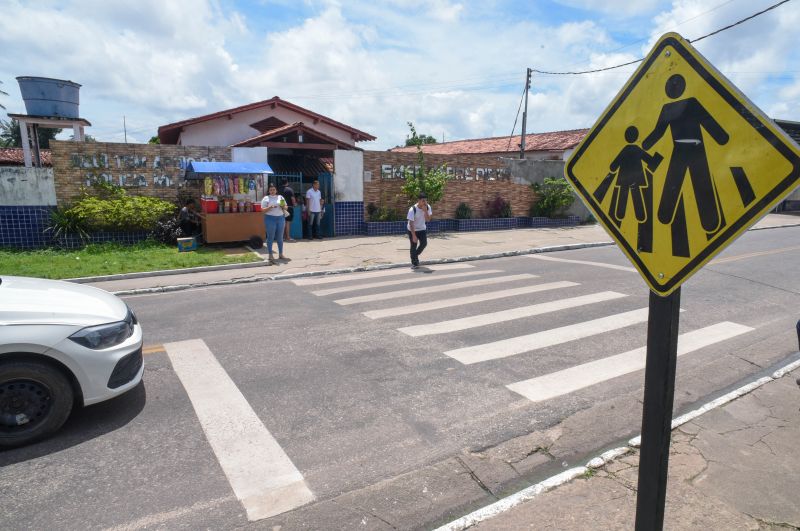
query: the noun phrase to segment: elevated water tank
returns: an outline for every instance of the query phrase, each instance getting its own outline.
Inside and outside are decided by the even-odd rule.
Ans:
[[[21,76],[16,78],[18,82],[28,115],[48,117],[79,118],[79,89],[81,85],[71,81],[40,77]]]

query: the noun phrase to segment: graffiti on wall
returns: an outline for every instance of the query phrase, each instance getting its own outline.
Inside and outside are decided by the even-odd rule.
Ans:
[[[212,158],[204,157],[197,159],[185,156],[171,157],[154,156],[150,159],[143,155],[118,155],[111,157],[105,153],[86,154],[82,153],[71,153],[71,166],[82,171],[83,182],[87,187],[97,182],[104,182],[128,188],[143,188],[151,186],[158,188],[168,188],[173,186],[179,177],[183,177],[184,171],[190,162],[197,161],[208,162],[216,160]]]
[[[457,180],[509,180],[511,177],[511,171],[507,168],[464,167],[458,167],[446,166],[446,173]],[[415,175],[420,171],[420,166],[416,165],[401,165],[381,164],[381,179],[404,179],[407,171]]]

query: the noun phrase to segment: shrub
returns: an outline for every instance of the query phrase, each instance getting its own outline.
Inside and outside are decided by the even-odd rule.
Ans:
[[[168,216],[156,222],[149,236],[154,240],[170,245],[174,245],[177,243],[177,239],[185,236],[182,231],[178,220],[176,216]]]
[[[571,187],[563,177],[559,178],[547,177],[543,183],[533,183],[531,186],[538,199],[532,205],[530,209],[530,215],[533,217],[552,217],[560,214],[574,203],[575,196]]]
[[[486,210],[488,218],[507,218],[512,216],[511,204],[499,196],[498,196],[493,199],[486,202]]]
[[[406,218],[396,208],[384,207],[379,207],[377,217],[379,221],[387,222],[396,221],[400,221]]]
[[[455,214],[456,219],[472,219],[472,211],[468,204],[463,202],[458,205]]]
[[[58,242],[71,235],[75,235],[85,242],[90,237],[85,224],[79,216],[68,208],[61,207],[51,211],[50,220],[48,227],[44,229],[44,233],[50,233],[53,239]]]
[[[80,199],[68,210],[69,214],[78,218],[88,230],[128,231],[133,230],[152,230],[160,220],[168,216],[175,216],[176,208],[173,203],[158,198],[122,195],[106,199],[93,196],[86,196]]]
[[[378,207],[373,203],[369,203],[366,208],[367,216],[368,220],[372,221],[376,221],[377,220],[376,215],[377,217]]]

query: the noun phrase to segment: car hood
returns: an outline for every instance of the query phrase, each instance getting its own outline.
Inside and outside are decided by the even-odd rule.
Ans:
[[[4,276],[0,278],[0,325],[37,324],[59,324],[63,325],[90,326],[123,320],[127,316],[128,308],[122,300],[112,294],[97,288],[68,282],[25,277]]]

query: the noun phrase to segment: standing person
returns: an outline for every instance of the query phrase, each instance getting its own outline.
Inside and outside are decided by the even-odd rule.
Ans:
[[[427,197],[425,193],[420,193],[418,197],[418,202],[409,209],[407,217],[408,221],[407,227],[407,231],[410,241],[410,248],[411,268],[416,270],[419,266],[419,256],[423,251],[427,245],[427,240],[426,223],[431,220],[432,210],[430,206],[427,202]]]
[[[296,204],[294,191],[290,185],[289,187],[288,179],[283,178],[282,183],[282,194],[287,204],[287,209],[289,214],[285,219],[285,224],[284,241],[294,242],[295,240],[291,238],[290,230],[292,221],[294,216],[294,208]]]
[[[307,191],[306,196],[306,211],[308,215],[309,233],[310,239],[323,239],[320,232],[320,225],[323,211],[324,203],[320,189],[320,185],[318,180],[314,180],[312,184],[312,188]]]
[[[273,248],[273,241],[277,241],[279,256],[280,259],[286,259],[283,253],[283,237],[285,222],[284,212],[286,208],[286,202],[284,198],[278,194],[275,184],[270,184],[268,188],[268,194],[262,199],[261,204],[262,211],[266,214],[264,216],[268,250],[270,263],[274,263]]]

